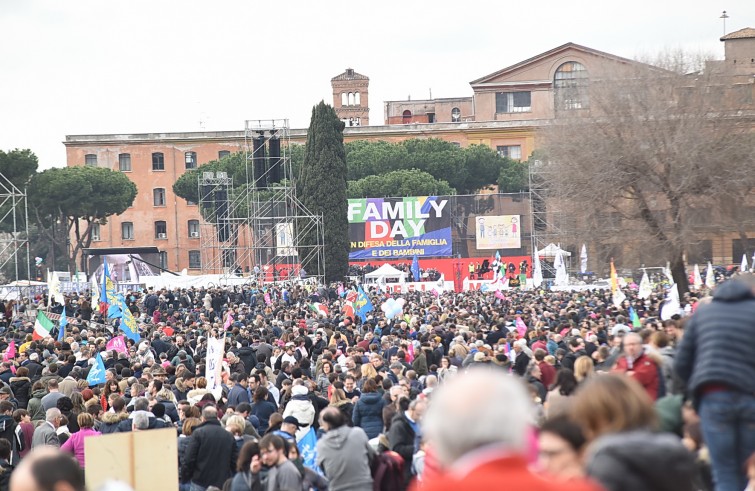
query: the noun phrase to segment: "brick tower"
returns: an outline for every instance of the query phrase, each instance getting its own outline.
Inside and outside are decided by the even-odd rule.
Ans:
[[[356,73],[352,68],[347,68],[343,73],[336,76],[331,79],[331,83],[333,91],[333,105],[337,115],[348,126],[365,126],[369,124],[369,116],[368,93],[369,77]]]

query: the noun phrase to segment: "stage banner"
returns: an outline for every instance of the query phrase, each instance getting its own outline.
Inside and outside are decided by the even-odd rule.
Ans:
[[[348,215],[350,250],[349,259],[353,260],[405,258],[414,256],[423,257],[447,257],[452,255],[451,211],[448,197],[429,196],[423,197],[348,199]]]
[[[476,249],[482,250],[517,249],[521,247],[520,228],[520,215],[488,215],[476,217]]]

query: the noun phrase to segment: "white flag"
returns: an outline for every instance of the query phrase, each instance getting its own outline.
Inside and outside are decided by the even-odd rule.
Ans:
[[[676,283],[672,284],[667,293],[667,297],[664,303],[661,308],[661,319],[666,320],[670,319],[674,315],[679,314],[681,308],[677,286]]]
[[[543,281],[541,265],[539,258],[539,254],[536,248],[533,255],[533,268],[532,283],[535,288],[539,288],[542,284]]]
[[[643,274],[639,287],[638,296],[643,299],[647,299],[651,296],[652,292],[652,286],[646,271]]]
[[[710,289],[713,289],[715,286],[715,277],[712,265],[709,261],[706,273],[705,282],[705,286]]]
[[[742,272],[746,272],[748,269],[748,265],[747,261],[746,254],[743,254],[741,263],[740,267],[740,271]]]
[[[693,284],[696,289],[700,289],[702,287],[703,283],[698,263],[694,265],[693,276]]]
[[[223,338],[215,338],[209,337],[207,340],[207,349],[205,373],[205,377],[207,381],[207,389],[212,391],[219,387],[221,383],[221,367],[224,350],[224,342]]]
[[[581,250],[580,259],[580,270],[583,275],[587,272],[587,264],[588,258],[586,246],[584,243]]]
[[[555,286],[568,286],[568,275],[566,271],[565,263],[563,259],[561,251],[557,251],[554,262],[554,266],[556,270]]]

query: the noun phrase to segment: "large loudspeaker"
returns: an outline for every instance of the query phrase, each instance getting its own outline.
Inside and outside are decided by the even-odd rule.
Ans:
[[[218,235],[218,240],[221,242],[227,242],[230,237],[230,225],[228,219],[228,197],[226,189],[216,189],[214,193],[214,198],[216,215],[218,222],[218,227],[217,231]]]
[[[266,161],[265,136],[259,136],[254,138],[253,139],[253,165],[255,186],[258,188],[262,188],[267,187]]]
[[[280,182],[282,178],[282,161],[280,157],[280,140],[276,135],[269,140],[270,169],[269,172],[269,183],[275,183]]]

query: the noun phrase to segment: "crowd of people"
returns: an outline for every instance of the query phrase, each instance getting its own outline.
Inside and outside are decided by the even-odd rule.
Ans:
[[[755,338],[755,279],[742,274],[716,287],[684,298],[686,310],[666,321],[660,320],[661,290],[643,300],[630,288],[621,307],[613,306],[610,291],[555,292],[541,291],[403,293],[403,312],[390,320],[379,307],[390,295],[373,288],[366,293],[374,307],[364,318],[347,316],[341,312],[354,285],[246,287],[128,292],[125,300],[139,322],[139,341],[127,340],[125,351],[106,350],[107,341],[120,334],[117,321],[106,319],[107,309],[85,293],[66,295],[65,305],[52,305],[50,313],[67,312],[69,321],[62,336],[37,334],[33,318],[49,301],[44,297],[26,299],[18,305],[1,305],[0,350],[6,355],[0,366],[0,490],[84,489],[85,441],[115,433],[174,428],[178,444],[177,466],[180,490],[427,490],[490,489],[575,490],[742,491],[755,474],[755,367],[750,341]],[[208,373],[208,341],[221,338],[224,349],[217,387]],[[106,383],[91,385],[86,381],[99,354],[106,369]]]

